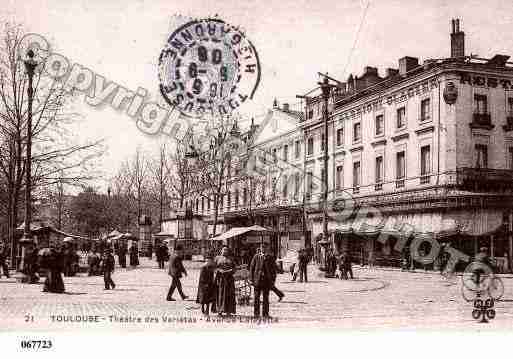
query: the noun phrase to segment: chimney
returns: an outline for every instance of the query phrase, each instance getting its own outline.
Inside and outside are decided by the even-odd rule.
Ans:
[[[378,76],[378,69],[374,67],[368,66],[367,65],[364,69],[364,75],[370,74]]]
[[[288,103],[284,103],[283,106],[283,111],[285,112],[289,112],[290,110],[289,105]]]
[[[406,56],[400,59],[399,60],[399,74],[402,76],[406,76],[406,73],[419,66],[418,58],[410,57],[411,56]]]
[[[398,74],[399,72],[399,70],[398,69],[388,68],[386,70],[386,77],[389,78],[394,76]]]
[[[465,49],[464,40],[465,36],[464,32],[460,31],[460,19],[453,19],[452,22],[451,45],[451,58],[460,58],[465,56]]]

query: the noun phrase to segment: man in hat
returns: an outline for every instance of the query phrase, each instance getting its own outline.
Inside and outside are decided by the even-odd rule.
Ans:
[[[2,270],[4,275],[8,278],[10,277],[9,273],[9,269],[6,262],[8,257],[7,250],[6,246],[1,242],[0,243],[0,266]],[[1,273],[0,276],[1,278]]]
[[[172,301],[176,300],[172,298],[175,288],[177,289],[183,301],[189,297],[183,293],[182,287],[180,279],[183,273],[187,277],[187,273],[183,265],[183,247],[180,245],[178,245],[173,253],[170,257],[169,262],[169,269],[168,273],[172,278],[172,282],[169,290],[167,296],[167,301]]]
[[[260,317],[260,296],[263,296],[262,313],[263,317],[269,317],[269,293],[274,284],[276,277],[276,265],[270,253],[269,245],[265,243],[261,245],[260,250],[253,258],[250,265],[250,280],[254,287],[254,317]]]
[[[115,266],[115,260],[113,255],[112,254],[112,249],[110,248],[106,248],[104,254],[102,261],[103,259],[104,276],[105,290],[114,289],[115,289],[115,284],[113,281],[111,276]]]

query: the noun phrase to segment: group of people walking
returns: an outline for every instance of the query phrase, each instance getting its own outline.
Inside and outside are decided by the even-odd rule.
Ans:
[[[234,275],[237,269],[234,261],[230,254],[229,248],[225,246],[221,250],[220,255],[215,257],[211,254],[206,256],[206,262],[200,270],[196,302],[201,304],[202,313],[208,315],[212,312],[216,312],[220,315],[232,315],[236,313],[236,295]],[[249,268],[249,280],[254,289],[254,315],[259,318],[260,314],[265,317],[269,317],[269,294],[272,290],[277,294],[280,301],[285,295],[275,287],[276,273],[276,263],[274,258],[270,253],[268,245],[264,243],[252,259]],[[189,297],[183,291],[181,283],[182,276],[188,274],[183,264],[183,248],[178,245],[169,260],[169,275],[173,278],[167,296],[167,301],[174,301],[173,295],[176,288],[183,301]],[[262,298],[262,309],[260,309],[260,298]]]

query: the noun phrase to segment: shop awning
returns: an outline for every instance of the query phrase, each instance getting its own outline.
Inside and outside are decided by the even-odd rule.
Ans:
[[[211,240],[216,241],[222,241],[251,232],[268,232],[269,230],[264,227],[256,225],[249,227],[236,227],[232,228],[226,232],[218,236],[211,238]]]
[[[333,233],[353,233],[363,235],[372,235],[382,233],[393,235],[407,235],[409,236],[414,234],[440,238],[460,234],[472,236],[478,236],[490,234],[501,228],[502,222],[502,211],[493,209],[470,209],[444,213],[438,212],[399,214],[388,215],[384,217],[377,216],[373,218],[366,218],[362,216],[340,222],[332,221],[328,222],[328,230]]]

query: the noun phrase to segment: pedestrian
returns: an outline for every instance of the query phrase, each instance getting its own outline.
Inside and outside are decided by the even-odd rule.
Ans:
[[[26,281],[31,284],[38,283],[39,279],[38,275],[36,273],[38,270],[37,266],[38,258],[38,250],[36,244],[29,244],[26,249],[24,267],[23,271],[26,275]]]
[[[273,258],[269,253],[269,248],[267,244],[262,244],[259,252],[252,259],[250,267],[250,280],[254,288],[254,317],[260,317],[260,296],[262,295],[263,298],[262,303],[262,313],[263,317],[269,317],[269,292],[274,285],[276,277],[276,265],[274,262]]]
[[[62,251],[58,248],[54,247],[54,245],[50,243],[50,247],[44,256],[40,266],[47,269],[47,276],[43,288],[43,292],[60,293],[64,293],[65,289],[64,284],[62,277],[62,273],[64,265],[64,261]]]
[[[348,279],[346,269],[345,261],[345,257],[342,253],[338,258],[338,270],[339,278],[342,280],[346,280]]]
[[[230,256],[229,248],[226,246],[222,247],[221,254],[215,258],[216,270],[215,280],[217,289],[216,304],[216,308],[219,315],[225,314],[228,315],[235,314],[236,310],[235,279],[234,281],[235,264],[233,260]]]
[[[0,268],[3,272],[3,276],[4,275],[8,278],[10,278],[9,269],[6,262],[7,262],[7,259],[8,255],[6,246],[2,243],[0,243]],[[0,277],[1,279],[1,275],[0,273]]]
[[[307,249],[301,249],[300,252],[298,259],[299,275],[299,282],[308,282],[307,270],[308,262],[308,254],[306,250]]]
[[[283,299],[285,295],[282,291],[277,288],[274,282],[270,290],[275,293],[275,294],[278,298],[278,302],[281,302]],[[278,271],[278,267],[275,256],[271,255],[272,259],[272,263],[274,264],[275,270],[277,273]]]
[[[148,247],[147,256],[150,260],[152,259],[153,251],[153,247],[151,243],[150,243]]]
[[[122,268],[126,268],[126,262],[127,248],[125,243],[123,243],[119,245],[118,252],[118,260],[119,264]]]
[[[189,297],[183,293],[182,287],[180,279],[183,275],[187,276],[187,273],[183,265],[183,248],[180,244],[175,248],[175,252],[170,256],[169,265],[169,269],[168,273],[172,278],[172,282],[167,295],[167,301],[175,301],[172,296],[176,287],[183,301]]]
[[[210,310],[215,313],[216,292],[215,275],[216,265],[212,253],[207,253],[206,258],[206,263],[202,267],[200,271],[197,297],[196,302],[201,304],[201,309],[203,314],[208,315],[210,314]]]
[[[112,254],[112,249],[108,248],[109,249],[106,249],[102,260],[103,262],[104,281],[105,285],[105,290],[114,289],[116,287],[114,282],[112,279],[112,272],[114,272],[115,266],[115,260],[113,255]]]
[[[161,243],[158,247],[156,251],[156,256],[158,263],[158,265],[160,269],[163,269],[165,265],[164,264],[169,258],[168,250],[167,246],[163,243]]]
[[[351,279],[354,279],[352,268],[352,261],[350,255],[346,252],[343,253],[344,272],[346,279],[349,279],[348,273],[349,274]]]
[[[134,268],[138,265],[139,265],[138,250],[137,246],[136,245],[132,245],[130,248],[129,252],[130,256],[130,266]]]
[[[96,257],[96,256],[92,249],[89,249],[87,256],[88,270],[88,276],[92,276],[95,275]]]
[[[296,281],[298,274],[299,276],[300,268],[300,263],[302,254],[302,250],[301,248],[298,252],[296,261],[293,264],[292,262],[291,269],[292,281]]]

